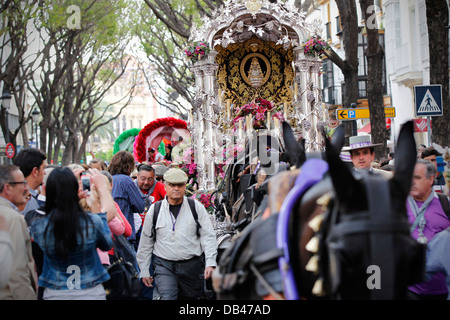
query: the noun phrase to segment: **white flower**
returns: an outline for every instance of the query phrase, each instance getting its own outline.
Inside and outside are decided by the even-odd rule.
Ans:
[[[261,28],[257,28],[256,32],[261,38],[263,36],[264,32],[265,31]]]
[[[229,39],[232,34],[232,30],[230,29],[228,29],[224,31],[223,36],[225,38]]]

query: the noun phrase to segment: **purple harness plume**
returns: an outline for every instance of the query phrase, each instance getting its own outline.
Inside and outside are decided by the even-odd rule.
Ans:
[[[324,160],[313,158],[304,163],[301,173],[297,177],[294,186],[287,195],[280,209],[277,227],[277,247],[283,250],[283,254],[279,259],[279,267],[282,277],[284,285],[284,291],[286,299],[291,300],[299,300],[299,295],[296,287],[294,275],[290,261],[289,250],[289,234],[288,230],[290,217],[293,208],[299,197],[307,190],[322,179],[324,175],[328,170],[328,165]]]

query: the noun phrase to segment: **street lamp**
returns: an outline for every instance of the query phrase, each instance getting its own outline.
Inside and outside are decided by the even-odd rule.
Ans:
[[[6,133],[5,140],[5,144],[9,143],[9,131],[8,116],[8,112],[10,108],[11,99],[12,97],[10,93],[5,89],[1,97],[0,96],[0,100],[2,100],[1,104],[1,108],[5,110],[5,129]]]
[[[38,146],[38,135],[37,131],[38,123],[40,117],[40,113],[38,109],[36,108],[35,107],[31,114],[32,116],[32,122],[33,122],[35,126],[36,144],[36,148],[40,148]]]

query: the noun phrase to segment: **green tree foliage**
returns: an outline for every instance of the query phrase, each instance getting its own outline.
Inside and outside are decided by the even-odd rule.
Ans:
[[[154,66],[159,78],[169,86],[169,91],[175,91],[191,104],[193,98],[194,78],[189,69],[189,65],[184,56],[183,51],[189,38],[191,30],[194,26],[202,24],[202,18],[210,15],[214,9],[223,4],[221,0],[216,1],[182,0],[171,0],[167,1],[153,0],[145,0],[144,3],[138,1],[137,5],[141,5],[139,12],[134,21],[140,42],[149,62]],[[169,98],[157,97],[159,103],[184,118],[187,116],[186,108],[169,96]],[[165,89],[161,83],[148,78],[150,87]]]
[[[41,9],[39,18],[36,22],[36,27],[40,32],[44,45],[36,60],[38,64],[37,69],[41,75],[41,81],[32,83],[30,87],[43,117],[41,124],[40,147],[47,152],[49,158],[56,157],[62,142],[65,147],[62,159],[63,164],[80,161],[83,156],[85,147],[89,137],[96,130],[118,117],[131,98],[133,89],[129,91],[124,103],[118,113],[112,116],[113,104],[102,104],[103,97],[114,84],[124,75],[130,58],[126,54],[126,49],[131,38],[127,1],[119,0],[109,1],[80,0],[76,1],[58,1],[46,2]],[[130,78],[130,88],[134,87]]]

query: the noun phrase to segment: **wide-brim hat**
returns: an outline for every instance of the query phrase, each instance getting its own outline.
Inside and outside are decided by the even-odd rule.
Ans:
[[[178,168],[171,168],[165,172],[163,177],[165,181],[169,183],[176,184],[187,183],[188,179],[188,177],[186,173],[182,170]]]
[[[371,139],[371,135],[362,135],[360,136],[351,136],[349,139],[349,146],[342,149],[344,151],[349,151],[366,148],[370,148],[380,146],[384,144],[380,143],[372,143]]]

